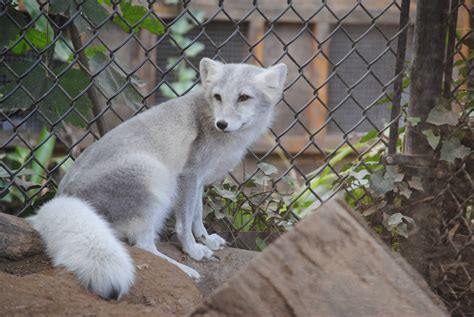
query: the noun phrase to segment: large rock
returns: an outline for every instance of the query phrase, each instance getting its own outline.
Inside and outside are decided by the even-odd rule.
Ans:
[[[0,213],[0,262],[14,260],[19,260],[34,255],[43,253],[43,250],[41,240],[39,236],[33,228],[23,219],[6,214]]]
[[[215,253],[216,257],[218,257],[218,261],[197,262],[182,253],[179,249],[176,244],[168,243],[159,243],[158,248],[164,253],[178,261],[194,268],[201,274],[202,279],[197,284],[197,286],[203,295],[207,296],[218,287],[235,274],[246,267],[250,261],[258,252],[232,248],[226,248]]]
[[[50,316],[81,315],[102,316],[106,315],[125,316],[179,316],[188,314],[203,300],[203,294],[208,294],[234,274],[254,256],[255,252],[228,248],[216,253],[220,261],[201,263],[191,260],[180,251],[174,243],[160,243],[159,247],[163,252],[179,261],[197,269],[204,278],[197,284],[179,269],[158,257],[136,248],[129,248],[136,267],[137,278],[128,295],[118,302],[108,302],[99,298],[81,287],[74,275],[60,268],[52,268],[44,252],[40,238],[25,220],[0,213],[0,316]]]
[[[318,212],[299,223],[289,232],[285,234],[252,260],[248,267],[226,282],[191,315],[195,317],[213,316],[370,316],[447,316],[445,309],[436,299],[420,276],[400,258],[396,256],[366,228],[362,221],[341,203],[333,200],[321,207]]]
[[[42,255],[31,257],[22,261],[3,266],[3,270],[8,272],[0,272],[0,315],[5,316],[57,316],[74,315],[97,316],[111,315],[120,316],[161,316],[184,315],[190,312],[202,299],[202,295],[195,283],[179,269],[158,257],[131,247],[130,252],[135,262],[137,273],[136,281],[129,293],[119,302],[107,302],[92,294],[80,286],[76,278],[71,274],[60,268],[51,268],[46,257]]]

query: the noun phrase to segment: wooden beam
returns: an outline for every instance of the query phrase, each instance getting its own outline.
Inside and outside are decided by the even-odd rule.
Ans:
[[[471,20],[469,12],[466,8],[472,8],[472,0],[465,0],[464,3],[465,7],[461,7],[460,11],[458,13],[459,15],[457,29],[462,39],[470,32],[472,32],[471,25]],[[463,44],[461,47],[460,53],[454,55],[456,61],[463,59],[469,60],[470,49],[469,45]],[[461,85],[461,89],[468,89],[468,81],[467,81]]]
[[[264,43],[263,39],[265,32],[265,24],[263,20],[258,20],[254,19],[250,20],[248,32],[248,39],[252,46],[255,46],[252,48],[254,59],[255,59],[254,64],[260,66],[264,64]]]
[[[317,89],[316,93],[318,98],[313,101],[309,107],[310,111],[310,131],[313,132],[322,127],[327,118],[328,114],[327,107],[329,107],[329,84],[326,82],[330,73],[330,64],[328,60],[324,55],[328,56],[329,52],[329,42],[327,42],[321,47],[319,43],[314,42],[313,52],[321,51],[312,63],[312,76],[316,84]],[[330,27],[329,25],[324,23],[318,24],[312,24],[312,30],[319,42],[327,37],[329,33]],[[315,136],[318,141],[324,140],[327,133],[327,127],[325,127]]]

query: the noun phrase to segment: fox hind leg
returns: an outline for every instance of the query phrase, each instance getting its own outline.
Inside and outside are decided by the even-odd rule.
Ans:
[[[137,230],[133,232],[129,232],[129,241],[136,247],[149,252],[163,259],[176,266],[189,276],[197,281],[200,279],[200,274],[196,270],[177,261],[162,253],[157,249],[155,244],[156,230],[155,231],[156,226],[155,222],[151,221],[144,221],[142,227],[136,226]]]

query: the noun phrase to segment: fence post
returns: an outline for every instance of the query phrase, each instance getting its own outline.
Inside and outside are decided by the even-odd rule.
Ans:
[[[411,198],[415,201],[426,201],[425,203],[421,203],[406,212],[415,219],[417,226],[415,232],[407,239],[400,243],[400,251],[406,258],[418,271],[427,276],[432,243],[437,238],[437,210],[429,202],[429,198],[433,191],[434,181],[433,168],[429,165],[433,160],[434,152],[422,132],[430,127],[426,120],[430,112],[436,105],[442,94],[443,70],[443,64],[446,52],[446,38],[449,1],[443,0],[418,0],[417,4],[414,40],[414,49],[410,79],[410,95],[408,111],[408,117],[416,117],[420,119],[419,124],[414,126],[408,125],[406,130],[403,154],[412,169],[411,175],[421,176],[424,188],[423,192],[414,193]]]
[[[443,0],[418,0],[415,26],[414,45],[414,50],[411,74],[410,93],[408,112],[408,117],[418,117],[422,120],[416,127],[408,127],[405,140],[405,154],[410,155],[418,155],[431,156],[434,150],[429,146],[426,137],[420,132],[430,127],[425,122],[428,115],[435,105],[438,99],[441,95],[443,74],[443,64],[445,53],[445,47],[449,1]]]

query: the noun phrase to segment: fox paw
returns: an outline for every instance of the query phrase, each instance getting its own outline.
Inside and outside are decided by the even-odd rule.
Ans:
[[[184,251],[186,253],[194,260],[197,261],[209,260],[211,259],[213,255],[213,251],[208,247],[204,245],[197,243],[195,244],[189,248],[185,248]]]
[[[214,251],[223,249],[225,246],[227,242],[220,236],[217,234],[212,234],[202,239],[202,243],[203,243],[210,249]]]
[[[198,272],[194,269],[188,266],[182,264],[178,266],[178,267],[190,277],[197,282],[201,279],[200,273]]]

